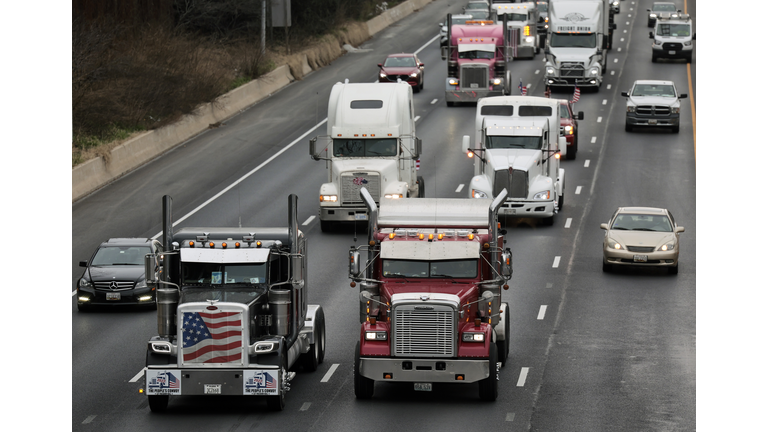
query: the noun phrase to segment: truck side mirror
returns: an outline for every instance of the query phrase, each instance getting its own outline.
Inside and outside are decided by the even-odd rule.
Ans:
[[[470,145],[470,136],[465,134],[462,138],[461,149],[462,153],[466,153],[469,151]]]
[[[448,46],[441,46],[441,58],[442,60],[446,60],[447,59],[448,51]],[[450,45],[450,40],[448,42]]]
[[[414,160],[419,158],[421,153],[422,153],[422,140],[416,136],[415,141],[415,148],[414,153],[412,157]]]
[[[316,154],[315,150],[316,146],[317,137],[313,137],[315,138],[310,139],[309,144],[310,144],[309,148],[309,152],[312,159],[315,160],[319,160],[319,159]]]
[[[156,259],[155,255],[150,253],[144,256],[144,271],[146,284],[150,287],[153,287],[157,285],[156,274]]]
[[[511,278],[513,272],[512,263],[512,254],[510,249],[506,249],[502,254],[501,259],[501,273],[503,277],[507,280]]]
[[[678,95],[678,99],[683,99],[688,97],[688,94],[683,93]]]
[[[356,250],[350,249],[349,254],[349,272],[350,278],[355,278],[359,277],[360,271],[360,252]]]
[[[561,158],[567,156],[567,141],[566,137],[562,136],[558,138],[558,148],[560,152]]]
[[[582,120],[584,119],[584,115],[583,111],[579,111],[576,117],[577,120]]]

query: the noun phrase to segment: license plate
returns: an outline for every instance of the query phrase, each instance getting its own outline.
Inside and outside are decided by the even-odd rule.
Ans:
[[[676,51],[672,50],[667,53],[670,55],[675,55],[676,53]]]
[[[649,125],[655,125],[657,124],[657,120],[655,119],[650,119],[648,122]]]
[[[106,293],[106,300],[120,300],[121,298],[121,294],[119,293]]]
[[[432,383],[414,383],[414,390],[419,391],[432,391]]]
[[[355,220],[367,220],[367,214],[355,214]]]
[[[204,394],[221,394],[221,384],[204,384]]]
[[[638,262],[642,263],[647,262],[647,255],[634,255],[634,262]]]
[[[470,88],[479,88],[479,85],[476,83],[471,83],[470,86]]]

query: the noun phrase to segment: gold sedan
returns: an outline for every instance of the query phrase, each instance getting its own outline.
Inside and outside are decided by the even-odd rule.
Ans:
[[[630,266],[665,266],[670,274],[677,274],[679,267],[678,261],[680,248],[679,234],[684,232],[684,227],[677,225],[671,213],[666,209],[646,207],[619,207],[608,223],[601,224],[601,228],[606,230],[603,245],[603,272],[610,272],[613,266],[623,265]]]

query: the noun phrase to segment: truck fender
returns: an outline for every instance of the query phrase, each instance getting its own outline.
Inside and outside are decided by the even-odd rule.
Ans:
[[[488,175],[482,174],[473,177],[469,185],[468,190],[468,194],[469,198],[472,198],[472,190],[478,190],[484,192],[488,198],[493,198],[493,186]]]
[[[384,195],[395,194],[402,194],[403,198],[407,198],[410,190],[408,183],[399,181],[400,182],[393,182],[387,185],[384,190]],[[412,183],[414,186],[414,192],[415,190],[416,183],[414,180]]]
[[[499,311],[500,316],[499,321],[494,328],[494,333],[495,335],[494,342],[507,339],[506,331],[505,326],[505,318],[507,313],[507,303],[501,303],[500,308],[500,313]]]
[[[301,331],[302,334],[306,334],[307,336],[308,343],[311,344],[315,343],[315,334],[314,330],[318,313],[322,313],[322,307],[318,305],[307,305],[307,313],[304,322],[304,326]]]

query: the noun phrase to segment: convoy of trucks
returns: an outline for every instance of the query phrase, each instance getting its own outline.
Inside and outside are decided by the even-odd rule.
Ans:
[[[349,270],[353,288],[359,284],[361,330],[354,356],[354,387],[356,398],[367,399],[373,396],[376,382],[412,382],[416,391],[431,391],[434,383],[479,384],[479,397],[492,402],[498,395],[498,363],[505,364],[509,351],[510,318],[508,304],[501,302],[501,292],[512,275],[512,255],[509,248],[504,249],[503,232],[499,231],[497,213],[507,197],[504,189],[492,200],[444,199],[436,198],[392,200],[381,203],[379,209],[371,194],[364,187],[360,192],[370,214],[367,245],[350,247]]]
[[[421,150],[421,140],[416,137],[413,102],[413,93],[410,85],[404,82],[388,83],[336,83],[332,89],[328,105],[327,135],[311,138],[310,143],[310,154],[313,159],[325,161],[329,180],[321,185],[319,196],[319,218],[322,231],[328,231],[335,223],[367,220],[366,206],[359,198],[359,190],[366,186],[377,203],[382,200],[424,196],[424,179],[417,175],[417,163]]]
[[[163,239],[157,252],[145,255],[145,271],[148,286],[156,288],[158,335],[149,339],[146,356],[145,391],[151,412],[166,411],[170,396],[195,395],[226,395],[263,396],[272,410],[282,410],[295,372],[290,369],[298,364],[308,371],[315,371],[325,356],[325,319],[322,307],[307,304],[308,283],[307,240],[298,227],[296,194],[288,197],[288,228],[245,228],[189,227],[173,232],[171,215],[172,199],[168,196],[163,197]]]

